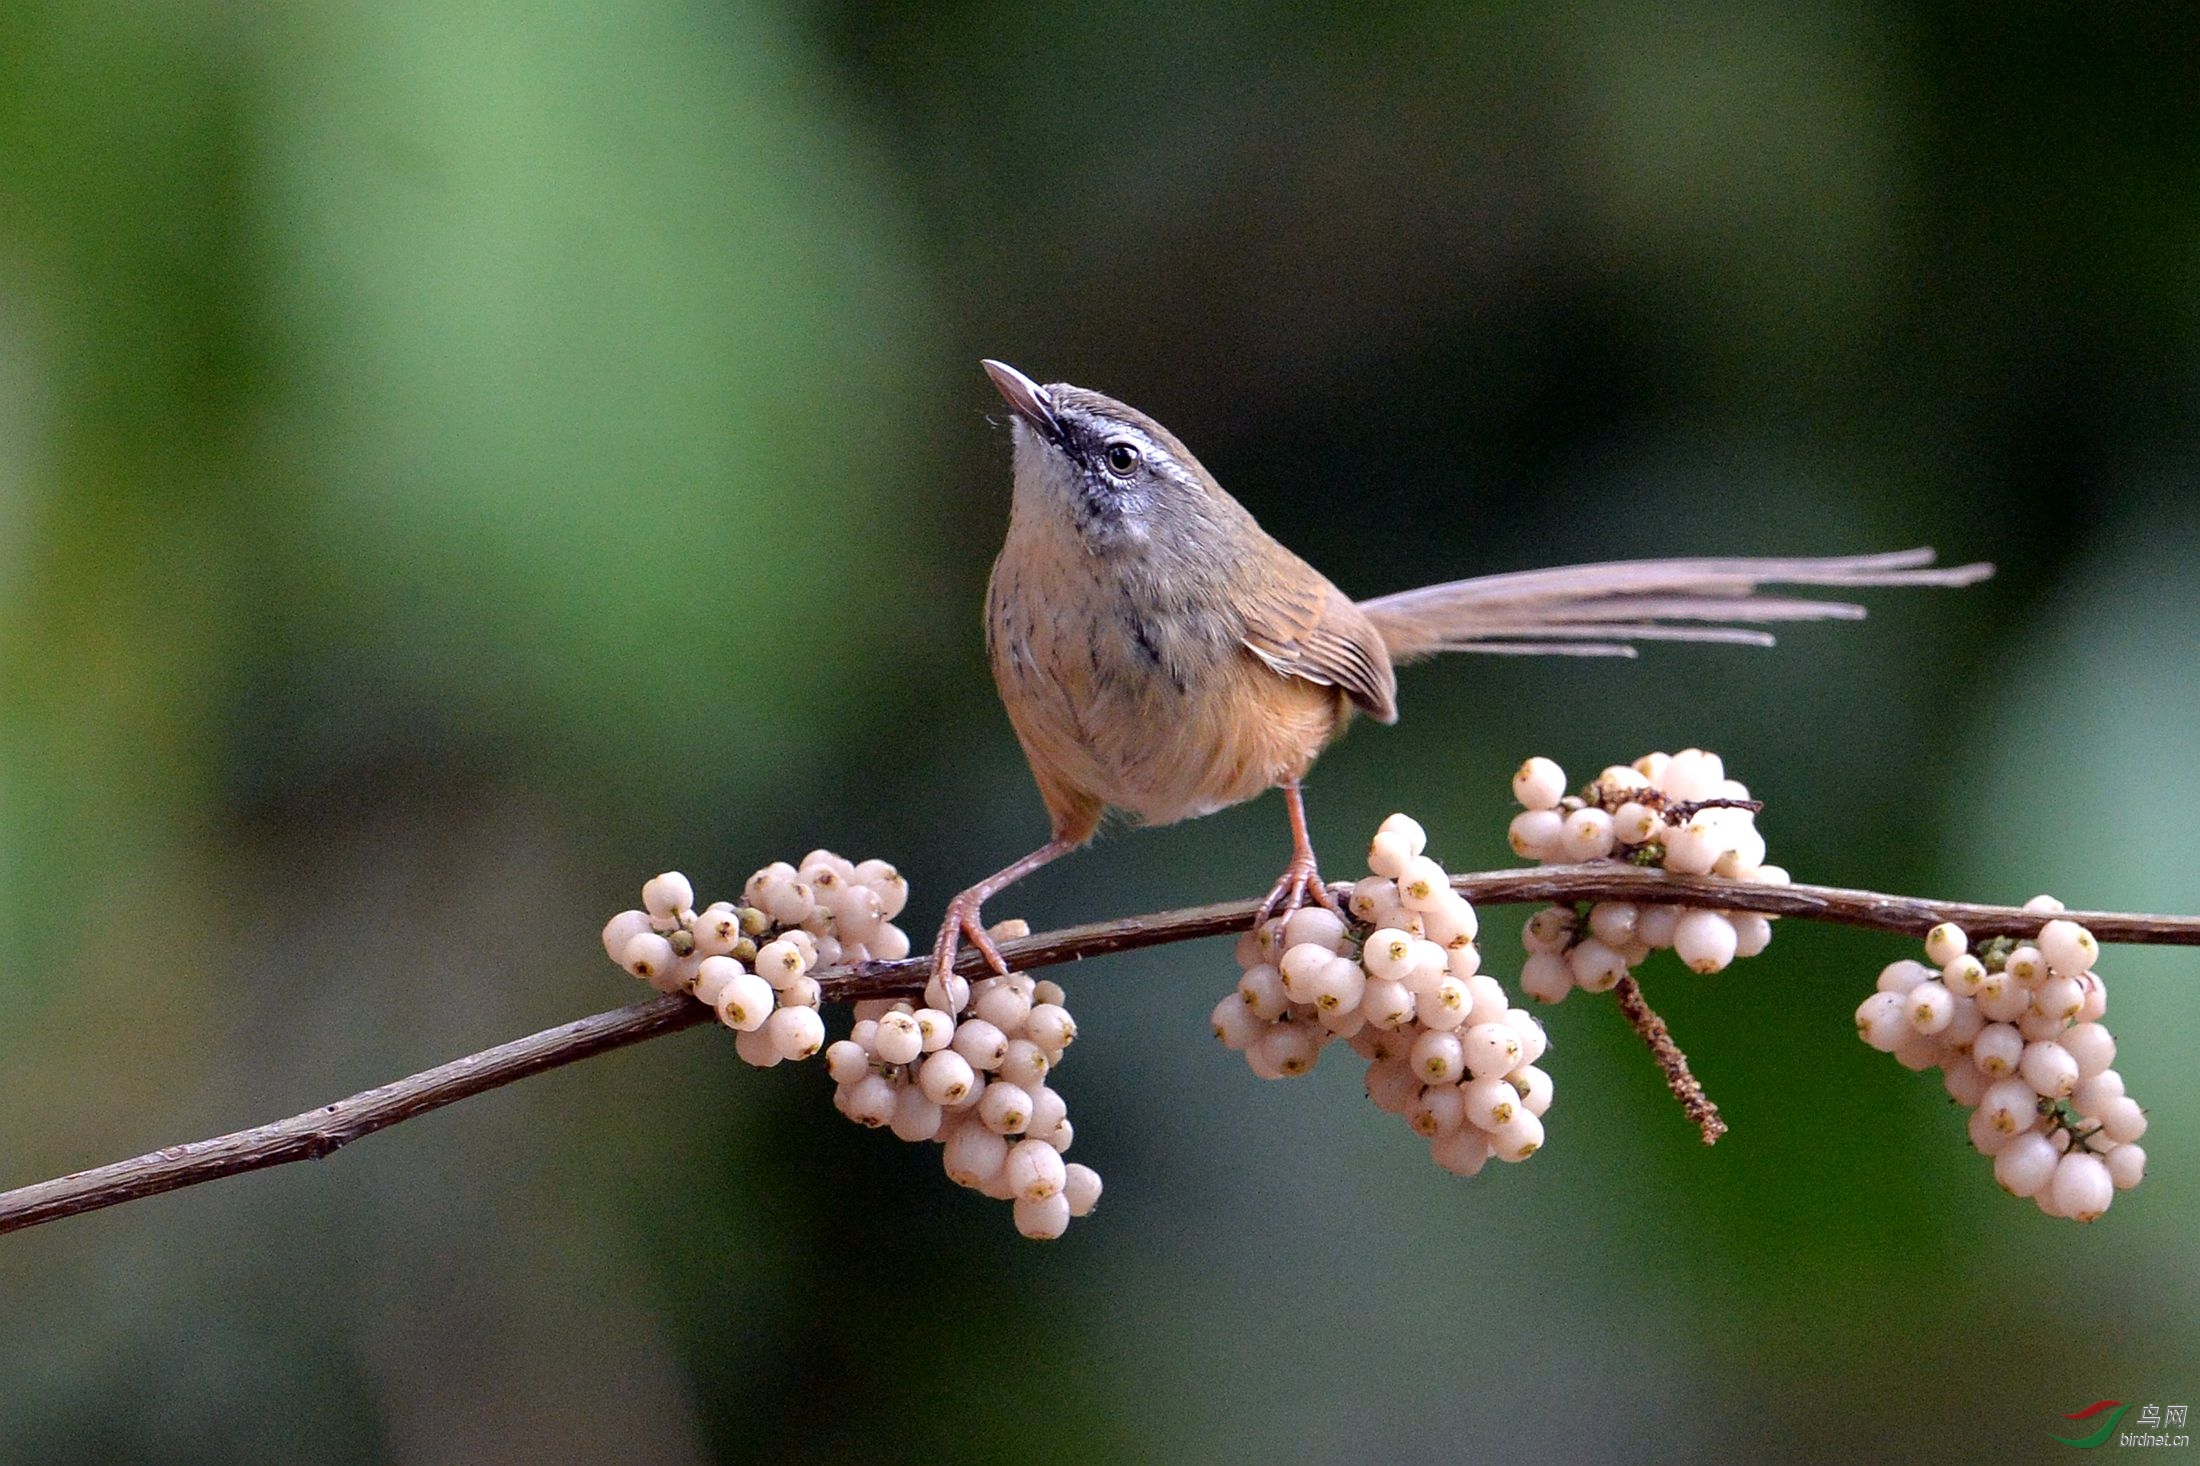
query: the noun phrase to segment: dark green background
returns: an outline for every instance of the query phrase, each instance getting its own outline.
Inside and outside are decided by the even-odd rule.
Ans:
[[[1389,809],[1413,810],[1457,869],[1505,863],[1506,774],[1532,751],[1584,772],[1653,747],[1709,744],[1765,799],[1773,855],[1807,879],[1988,899],[2199,911],[2200,27],[2190,6],[1384,5],[1330,12],[941,5],[13,3],[0,24],[0,1185],[270,1118],[637,995],[597,950],[598,925],[666,866],[726,894],[753,865],[823,844],[902,865],[920,935],[948,892],[1037,842],[1043,818],[982,666],[977,606],[1006,508],[1005,438],[979,355],[1120,394],[1175,427],[1269,527],[1359,595],[1462,574],[1617,555],[1938,547],[2004,567],[1983,590],[1876,596],[1870,623],[1794,630],[1777,652],[1666,649],[1631,664],[1455,661],[1406,674],[1401,728],[1361,727],[1320,766],[1310,805],[1337,874]],[[2151,1180],[2087,1230],[2001,1196],[1937,1087],[1856,1043],[1848,1015],[1902,941],[1787,923],[1769,953],[1711,981],[1656,967],[1648,981],[1735,1129],[1705,1152],[1608,1005],[1580,997],[1550,1015],[1558,1095],[1543,1155],[1461,1182],[1358,1097],[1350,1064],[1264,1086],[1205,1035],[1234,967],[1218,942],[1066,973],[1085,1032],[1061,1083],[1108,1200],[1059,1245],[1030,1245],[922,1152],[840,1122],[819,1072],[746,1071],[722,1033],[693,1032],[530,1082],[302,1165],[0,1239],[0,1457],[12,1460],[1529,1460],[2044,1456],[2059,1415],[2096,1399],[2200,1403],[2195,958],[2118,949],[2106,963],[2124,1074],[2153,1114]],[[1040,925],[1255,892],[1284,851],[1274,799],[1184,827],[1112,837],[996,906]],[[1490,966],[1516,971],[1518,911],[1490,911]]]

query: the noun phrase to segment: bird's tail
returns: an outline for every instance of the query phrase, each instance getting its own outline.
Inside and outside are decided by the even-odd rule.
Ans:
[[[1784,621],[1862,618],[1866,610],[1851,602],[1766,593],[1771,586],[1889,587],[1969,585],[1993,574],[1987,563],[1935,568],[1933,549],[1923,548],[1882,554],[1812,558],[1704,558],[1622,561],[1491,575],[1436,585],[1361,602],[1358,607],[1380,632],[1394,662],[1406,662],[1445,651],[1633,657],[1637,641],[1674,641],[1770,646],[1775,638],[1759,625]]]

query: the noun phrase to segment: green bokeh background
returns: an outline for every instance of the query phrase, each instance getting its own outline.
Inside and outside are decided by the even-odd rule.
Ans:
[[[1777,652],[1666,648],[1631,664],[1452,662],[1407,673],[1400,728],[1361,727],[1323,761],[1309,799],[1335,871],[1386,811],[1412,809],[1456,869],[1504,863],[1505,775],[1530,751],[1585,769],[1653,747],[1708,744],[1765,798],[1774,854],[1804,878],[1986,899],[2199,911],[2200,21],[2189,7],[1386,5],[1309,12],[1140,3],[1089,11],[1004,5],[18,3],[0,9],[0,1186],[275,1117],[636,995],[598,950],[596,928],[659,868],[724,893],[757,863],[824,845],[901,864],[921,933],[948,892],[1034,844],[1044,821],[982,666],[977,608],[1006,507],[1005,440],[980,354],[1119,394],[1169,422],[1270,528],[1363,596],[1453,575],[1637,553],[1840,552],[1926,543],[2003,567],[1976,592],[1875,597],[1871,622],[1792,631]],[[1350,1064],[1264,1086],[1205,1034],[1234,970],[1221,943],[1119,958],[1066,974],[1085,1033],[1061,1082],[1107,1202],[1058,1245],[1030,1245],[921,1151],[841,1123],[816,1072],[744,1070],[721,1033],[696,1031],[533,1080],[301,1165],[0,1238],[0,1460],[1443,1460],[2045,1458],[2063,1410],[2200,1396],[2199,967],[2183,952],[2116,950],[2108,965],[2123,1073],[2152,1112],[2150,1180],[2086,1230],[2001,1196],[1937,1086],[1855,1043],[1848,1014],[1899,940],[1787,923],[1769,954],[1712,981],[1654,968],[1648,983],[1735,1128],[1705,1152],[1608,1005],[1580,998],[1549,1014],[1558,1097],[1544,1154],[1464,1183],[1359,1098]],[[1114,836],[996,906],[1040,925],[1255,892],[1284,849],[1274,799],[1183,827]],[[1490,966],[1516,969],[1515,911],[1491,913]]]

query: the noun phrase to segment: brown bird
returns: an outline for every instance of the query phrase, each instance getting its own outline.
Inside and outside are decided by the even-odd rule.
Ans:
[[[1626,561],[1479,577],[1357,602],[1268,534],[1167,429],[1128,405],[1071,384],[1040,385],[1000,361],[983,365],[1014,414],[1014,492],[1007,538],[990,576],[986,648],[999,692],[1053,823],[1050,841],[951,901],[933,952],[935,973],[951,971],[960,941],[967,937],[999,972],[1007,969],[980,922],[982,903],[1004,887],[1088,842],[1111,807],[1154,826],[1206,814],[1280,786],[1285,794],[1293,854],[1263,906],[1263,916],[1313,899],[1331,907],[1306,828],[1300,779],[1358,708],[1384,724],[1397,720],[1395,666],[1444,651],[1633,656],[1633,642],[1659,640],[1771,645],[1771,634],[1736,623],[1862,617],[1857,605],[1759,593],[1766,584],[1964,586],[1992,573],[1986,564],[1931,569],[1931,549],[1851,557]]]

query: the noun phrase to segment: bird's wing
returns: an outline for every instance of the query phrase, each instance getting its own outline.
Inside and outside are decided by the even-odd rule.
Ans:
[[[1380,722],[1396,721],[1396,680],[1384,639],[1365,614],[1324,579],[1309,569],[1301,576],[1273,576],[1256,592],[1246,610],[1242,644],[1275,672],[1343,690],[1351,700]]]
[[[1800,620],[1862,618],[1865,608],[1852,603],[1761,593],[1771,584],[1850,587],[1969,585],[1992,574],[1987,563],[1934,568],[1931,548],[1880,554],[1814,558],[1705,558],[1622,561],[1478,577],[1380,597],[1359,604],[1397,662],[1446,651],[1538,654],[1634,656],[1633,642],[1660,640],[1770,645],[1774,637],[1750,624]]]

